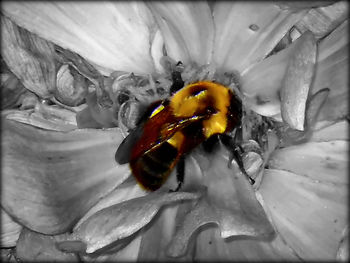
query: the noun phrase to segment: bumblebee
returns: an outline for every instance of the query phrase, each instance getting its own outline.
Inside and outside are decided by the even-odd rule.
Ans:
[[[201,81],[184,86],[181,77],[176,75],[172,77],[174,82],[170,90],[172,94],[169,98],[152,103],[141,118],[137,127],[131,131],[118,148],[115,157],[119,164],[129,163],[132,173],[140,185],[147,190],[154,191],[161,187],[173,169],[177,166],[177,174],[178,186],[174,191],[179,189],[184,180],[184,157],[196,147],[203,143],[204,149],[210,151],[215,142],[219,139],[230,149],[240,168],[253,185],[254,181],[246,173],[242,163],[237,145],[228,133],[241,126],[242,104],[238,97],[228,88],[218,83],[210,81]]]

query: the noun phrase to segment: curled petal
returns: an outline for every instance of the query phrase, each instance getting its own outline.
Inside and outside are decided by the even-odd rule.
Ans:
[[[53,106],[50,106],[43,104],[37,102],[34,109],[24,110],[15,110],[7,111],[3,112],[3,115],[6,115],[6,119],[15,121],[30,125],[36,127],[49,130],[58,131],[69,131],[77,129],[76,114],[72,111]]]
[[[260,154],[253,152],[248,152],[243,156],[243,160],[242,160],[246,171],[249,176],[253,179],[255,179],[260,171],[261,168],[263,163],[263,160]]]
[[[148,73],[154,69],[152,59],[150,55],[150,43],[153,25],[152,21],[153,20],[143,2],[126,3],[122,2],[104,2],[100,3],[90,2],[10,2],[3,4],[2,9],[4,13],[19,25],[58,45],[71,50],[81,55],[89,61],[98,66],[99,70],[106,75],[115,70],[121,69],[131,72]]]
[[[66,64],[60,67],[57,73],[56,88],[55,95],[63,104],[71,106],[77,106],[82,104],[87,92],[88,84],[86,80],[83,76],[79,74],[72,68],[71,68]]]
[[[140,248],[141,239],[141,235],[138,235],[124,247],[120,249],[116,249],[116,250],[111,249],[111,251],[91,254],[82,254],[80,255],[84,263],[85,262],[135,262],[139,260],[138,253],[138,252]]]
[[[314,82],[310,91],[314,93],[324,88],[330,88],[330,93],[327,100],[320,113],[319,120],[327,120],[331,121],[338,120],[345,117],[348,113],[349,87],[348,73],[349,69],[349,53],[348,49],[349,45],[349,41],[347,36],[348,32],[348,21],[346,21],[319,43],[317,65]]]
[[[92,92],[87,95],[86,99],[88,107],[86,107],[79,112],[78,112],[76,116],[77,124],[79,128],[110,128],[118,126],[118,122],[116,114],[117,110],[117,105],[113,103],[112,107],[107,107],[101,106],[98,102],[98,98],[95,92]]]
[[[72,235],[63,245],[67,246],[71,242],[79,241],[86,245],[86,253],[93,253],[109,245],[130,237],[143,227],[148,224],[157,213],[162,206],[183,200],[191,200],[199,198],[199,194],[182,192],[167,193],[163,191],[157,191],[147,195],[147,196],[136,198],[105,208],[92,215],[78,227],[75,230]]]
[[[68,262],[79,262],[79,259],[77,255],[72,253],[65,253],[57,249],[55,245],[58,240],[62,239],[66,235],[52,236],[44,235],[30,230],[25,227],[21,233],[21,234],[16,247],[16,254],[17,258],[23,262],[55,262],[59,261]]]
[[[11,71],[7,72],[1,73],[1,110],[16,108],[20,103],[21,105],[21,100],[25,95],[26,91],[28,91],[19,80]]]
[[[142,235],[142,240],[139,255],[139,260],[146,261],[150,260],[155,261],[168,261],[169,259],[167,252],[168,247],[174,237],[176,226],[178,224],[182,225],[185,217],[189,212],[193,205],[190,203],[183,203],[176,206],[167,207],[160,212],[160,214],[145,231]],[[202,184],[203,176],[200,166],[192,154],[185,159],[185,178],[184,183],[181,189],[185,191],[190,189],[197,188]],[[189,245],[187,249],[187,253],[178,259],[188,261],[192,261],[192,250],[194,243]],[[165,185],[172,189],[176,188],[177,184],[175,174],[170,176]],[[185,232],[189,237],[194,229],[190,229],[190,232]],[[179,245],[187,246],[187,243],[179,243]]]
[[[282,86],[283,79],[286,73],[288,62],[296,51],[295,47],[297,42],[295,40],[290,46],[274,55],[270,56],[262,61],[254,65],[242,74],[241,80],[242,84],[242,90],[251,109],[261,115],[266,116],[271,116],[280,113],[280,103],[279,92]]]
[[[268,236],[273,234],[273,229],[268,220],[262,208],[256,198],[253,190],[247,179],[239,169],[236,164],[232,170],[228,165],[228,152],[226,151],[217,152],[211,164],[211,169],[206,169],[204,173],[204,179],[208,188],[208,198],[211,204],[213,204],[219,215],[221,235],[224,238],[230,237],[235,235],[260,236]]]
[[[268,212],[272,219],[277,231],[285,241],[302,260],[334,260],[340,243],[342,231],[347,223],[347,184],[343,184],[329,183],[321,176],[318,181],[311,178],[282,170],[268,169],[265,173],[262,183],[259,190],[264,201],[264,207]],[[347,176],[347,171],[343,171],[338,175],[344,178]],[[306,165],[304,169],[311,170],[315,167],[310,168],[310,165]]]
[[[214,155],[208,157],[196,155],[204,175],[203,181],[208,188],[207,193],[203,197],[183,218],[168,249],[168,254],[174,257],[182,256],[186,251],[189,239],[194,232],[200,227],[213,222],[219,226],[222,238],[226,238],[236,236],[247,236],[255,238],[269,238],[274,235],[274,231],[260,204],[257,200],[254,192],[246,177],[242,174],[236,165],[234,169],[228,167],[228,152],[221,147]]]
[[[305,114],[306,103],[308,96],[310,86],[313,78],[316,59],[317,46],[316,45],[316,40],[311,32],[305,32],[298,40],[296,51],[288,65],[287,71],[283,83],[281,91],[281,112],[283,120],[291,126],[289,127],[299,130],[304,130]]]
[[[40,96],[46,98],[50,97],[55,86],[56,76],[56,71],[54,57],[55,52],[52,43],[49,42],[24,29],[19,27],[10,20],[3,16],[1,16],[1,27],[2,31],[1,44],[1,54],[4,60],[10,69],[21,81],[25,87]]]
[[[293,252],[278,234],[275,239],[266,241],[262,240],[250,239],[239,237],[226,240],[222,239],[218,230],[214,228],[209,228],[199,233],[197,238],[195,254],[194,260],[197,261],[235,261],[239,262],[246,261],[299,261],[298,257]]]
[[[20,234],[21,230],[22,230],[22,226],[17,223],[8,215],[4,209],[1,209],[1,248],[6,247],[13,247],[15,246]]]
[[[160,30],[157,30],[154,36],[152,43],[151,49],[151,53],[157,72],[163,72],[164,70],[165,69],[161,66],[160,61],[163,56],[164,39]]]
[[[158,24],[162,32],[167,51],[167,55],[176,60],[180,60],[184,63],[195,62],[201,65],[209,63],[211,56],[214,32],[214,26],[212,20],[211,12],[207,2],[203,1],[197,2],[149,2],[148,5]]]
[[[282,10],[277,6],[272,3],[242,2],[225,2],[216,2],[213,13],[216,32],[214,46],[213,62],[220,68],[227,70],[237,70],[242,73],[250,66],[261,60],[269,54],[277,44],[290,29],[305,13],[305,11],[297,12],[293,12],[286,10]]]
[[[168,245],[171,241],[173,237],[175,229],[175,225],[177,216],[179,210],[178,207],[186,206],[188,204],[181,204],[178,206],[167,207],[160,212],[160,216],[156,218],[152,224],[142,235],[142,240],[139,253],[138,258],[143,261],[167,261],[170,259],[165,252]],[[192,260],[191,251],[181,258],[181,260],[190,261]]]
[[[327,88],[320,90],[314,94],[310,97],[309,98],[306,105],[305,122],[305,126],[307,130],[309,129],[313,129],[317,121],[318,117],[319,114],[323,106],[329,95],[330,90]]]
[[[146,195],[147,192],[141,189],[141,188],[131,176],[130,179],[127,180],[110,193],[107,195],[102,199],[87,212],[79,221],[75,226],[74,229],[78,228],[79,226],[91,216],[97,212],[103,209],[116,204],[132,199],[140,197]]]
[[[181,222],[181,224],[179,223],[174,236],[169,245],[167,249],[166,254],[172,257],[179,257],[183,256],[188,252],[190,239],[192,236],[199,228],[209,224],[215,223],[218,224],[218,219],[212,207],[211,208],[207,201],[202,199],[196,205],[187,207],[187,213],[182,212],[181,215],[177,218],[177,222]]]
[[[36,231],[47,234],[55,234],[65,232],[100,199],[125,180],[130,171],[126,165],[121,166],[115,163],[114,154],[123,137],[118,129],[103,130],[77,130],[70,132],[58,132],[43,130],[9,120],[3,120],[2,135],[2,183],[7,186],[3,190],[1,203],[4,209],[19,222],[25,226]]]

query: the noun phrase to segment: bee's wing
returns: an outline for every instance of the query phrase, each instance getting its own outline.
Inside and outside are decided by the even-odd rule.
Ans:
[[[118,148],[115,154],[115,160],[120,164],[125,164],[129,162],[131,156],[131,152],[136,142],[141,138],[143,131],[143,125],[139,125],[127,135],[127,136],[122,142]]]
[[[158,147],[172,136],[178,131],[186,127],[192,123],[197,122],[207,117],[207,114],[182,118],[176,117],[174,115],[168,104],[164,104],[164,108],[155,115],[148,119],[144,118],[144,123],[140,123],[124,140],[119,147],[115,156],[116,161],[120,164],[128,163],[132,159],[137,159],[148,151]],[[149,109],[153,109],[162,103],[158,102],[151,105]],[[147,116],[153,111],[148,109]]]
[[[138,158],[147,152],[152,150],[158,147],[163,143],[172,137],[176,132],[181,130],[191,124],[199,121],[205,118],[207,116],[195,116],[183,118],[179,118],[174,116],[171,111],[165,110],[156,115],[150,119],[145,123],[143,131],[139,139],[135,144],[131,154],[131,159],[136,159]]]
[[[132,130],[123,141],[118,148],[115,154],[115,160],[120,164],[125,164],[129,162],[130,161],[131,153],[132,150],[137,141],[139,141],[144,131],[143,126],[144,128],[144,125],[147,121],[147,119],[155,108],[160,105],[163,101],[159,100],[151,104],[145,108],[145,112],[144,113],[140,118],[137,123],[137,127]]]

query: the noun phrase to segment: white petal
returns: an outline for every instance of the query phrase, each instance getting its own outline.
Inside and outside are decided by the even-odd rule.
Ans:
[[[347,169],[348,162],[346,154],[348,147],[348,142],[344,141],[331,141],[329,142],[312,142],[280,149],[275,151],[272,156],[269,163],[269,168],[284,170],[292,172],[301,175],[303,175],[314,180],[320,180],[331,183],[343,184],[347,184],[347,179],[344,175],[344,173]]]
[[[337,120],[344,117],[348,114],[349,86],[348,71],[349,73],[349,56],[348,21],[346,21],[319,43],[319,52],[318,56],[314,82],[312,86],[311,92],[314,93],[321,89],[326,88],[330,88],[330,93],[319,115],[319,120]]]
[[[337,251],[342,237],[342,232],[347,222],[347,196],[348,188],[347,184],[333,184],[321,181],[317,182],[305,176],[300,175],[280,170],[268,169],[265,173],[264,178],[259,190],[265,203],[264,207],[268,210],[279,233],[286,243],[298,256],[301,260],[335,260]],[[313,170],[314,166],[305,166],[305,170]],[[346,177],[347,173],[343,171],[341,176]]]
[[[286,74],[282,86],[281,93],[281,114],[284,122],[288,123],[290,127],[299,130],[304,130],[304,126],[306,103],[308,96],[310,86],[314,76],[317,48],[316,40],[311,32],[305,32],[298,40],[295,54],[289,62]]]
[[[318,130],[314,131],[310,139],[310,140],[315,141],[322,141],[341,140],[345,140],[349,141],[349,122],[346,120],[344,120],[322,128]]]
[[[6,114],[6,119],[12,120],[26,124],[44,129],[58,131],[70,131],[78,128],[75,119],[76,114],[74,112],[64,109],[38,103],[34,110],[14,110],[3,112],[3,114]]]
[[[261,115],[266,116],[272,116],[280,113],[280,104],[279,91],[282,86],[283,79],[285,75],[290,58],[295,52],[295,47],[297,40],[292,45],[276,54],[269,57],[249,68],[249,70],[245,71],[241,78],[242,90],[251,109]]]
[[[341,23],[348,18],[349,8],[348,1],[338,1],[331,5],[318,7],[316,8],[312,8],[305,16],[302,20],[297,23],[296,27],[299,31],[304,32],[308,30],[314,33],[314,34],[318,39],[322,38],[327,35],[337,27]]]
[[[23,30],[10,20],[1,15],[1,29],[2,33],[1,42],[1,55],[6,64],[26,88],[35,93],[41,97],[46,98],[51,97],[54,91],[56,82],[55,56],[54,45],[47,41],[30,32]]]
[[[165,253],[167,247],[170,243],[174,236],[174,232],[176,225],[176,218],[178,218],[178,208],[189,204],[185,203],[178,206],[167,207],[162,210],[160,216],[155,219],[154,222],[150,228],[148,228],[142,236],[142,240],[139,253],[139,259],[143,261],[159,261],[164,262],[170,259]],[[190,261],[192,260],[191,252],[186,253],[185,257],[181,257],[181,260]]]
[[[152,19],[144,3],[140,2],[124,3],[126,2],[107,2],[7,2],[2,5],[2,11],[19,25],[38,35],[63,47],[72,50],[98,66],[102,73],[108,74],[114,70],[122,70],[139,73],[148,73],[154,70],[153,63],[150,53],[150,45],[152,25]]]
[[[297,257],[284,241],[278,236],[272,240],[264,241],[257,239],[246,239],[238,237],[234,239],[222,239],[218,230],[214,228],[210,228],[202,231],[198,234],[197,241],[195,248],[195,261],[207,261],[216,262],[220,261],[233,262],[242,262],[246,261],[253,262],[287,261],[298,261]]]
[[[146,192],[143,190],[141,188],[134,180],[128,180],[128,182],[125,182],[99,201],[99,202],[90,209],[79,221],[75,226],[74,229],[78,228],[78,227],[92,215],[101,210],[108,207],[128,200],[140,197],[146,195]]]
[[[2,164],[1,175],[2,183],[6,186],[3,190],[1,204],[5,210],[19,222],[29,228],[42,233],[49,234],[61,233],[69,229],[101,198],[110,192],[129,176],[129,167],[125,165],[118,165],[114,159],[115,151],[123,139],[119,129],[100,130],[90,129],[82,129],[69,132],[59,132],[40,129],[16,122],[3,119],[2,126]]]
[[[192,235],[201,227],[212,223],[218,225],[221,233],[221,238],[235,238],[242,236],[253,238],[258,238],[264,240],[268,239],[275,233],[261,205],[257,200],[254,192],[247,179],[234,163],[232,167],[228,167],[229,153],[222,145],[211,155],[196,154],[194,157],[198,162],[203,173],[203,182],[207,187],[207,192],[189,211],[177,219],[177,228],[167,252],[169,256],[176,257],[183,256],[188,250],[188,245]]]
[[[283,9],[290,9],[294,10],[303,9],[314,8],[320,6],[326,6],[331,4],[336,1],[297,1],[285,2],[281,1],[276,3]]]
[[[17,223],[7,214],[5,210],[1,208],[1,248],[8,247],[13,247],[15,246],[20,234],[21,230],[22,230],[22,226]]]
[[[154,38],[152,42],[151,50],[151,54],[157,71],[160,72],[164,71],[163,67],[161,66],[160,61],[163,56],[163,52],[162,52],[164,44],[164,40],[160,30],[157,30],[154,36]]]
[[[216,2],[213,13],[216,32],[214,46],[213,62],[219,67],[221,67],[225,70],[236,70],[242,72],[253,64],[263,59],[277,44],[294,24],[301,18],[305,11],[293,12],[286,10],[282,10],[273,3],[259,2],[230,2]]]
[[[195,62],[201,65],[208,63],[211,57],[214,32],[214,27],[210,9],[207,3],[202,1],[194,2],[160,2],[149,2],[148,4],[162,32],[164,39],[168,55],[175,60],[180,60],[185,63]]]
[[[162,206],[177,202],[184,200],[191,200],[199,198],[200,194],[196,193],[184,192],[169,193],[164,191],[155,191],[145,196],[128,200],[103,209],[92,215],[77,228],[74,231],[71,237],[66,241],[61,244],[67,245],[78,240],[86,244],[86,253],[93,253],[98,250],[102,249],[111,244],[118,241],[124,242],[123,241],[133,237],[134,234],[149,223],[162,207]]]
[[[57,240],[59,240],[66,235],[62,234],[64,235],[51,236],[38,233],[30,230],[25,227],[21,233],[21,234],[16,247],[16,257],[22,262],[55,262],[59,261],[66,262],[79,262],[78,255],[71,253],[65,253],[57,249],[55,245]]]

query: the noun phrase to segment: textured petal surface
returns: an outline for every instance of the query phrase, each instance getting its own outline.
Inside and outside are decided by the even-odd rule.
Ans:
[[[142,240],[138,257],[142,261],[171,261],[172,258],[168,257],[165,252],[167,247],[171,241],[173,237],[175,229],[175,224],[178,210],[178,206],[172,206],[173,207],[168,207],[161,211],[159,217],[156,218],[145,231],[142,236]],[[191,250],[189,248],[186,255],[182,257],[177,259],[183,261],[192,261]],[[179,206],[184,206],[181,204]]]
[[[63,47],[71,50],[81,55],[88,60],[98,66],[103,73],[107,74],[115,70],[122,70],[141,73],[148,73],[153,71],[154,67],[150,54],[150,43],[152,39],[152,19],[143,2],[137,2],[130,3],[122,2],[109,2],[7,2],[2,5],[2,11],[19,25],[38,35]]]
[[[313,180],[321,180],[324,182],[342,185],[347,184],[347,178],[344,173],[347,171],[348,161],[346,154],[348,147],[348,142],[344,141],[331,141],[329,142],[312,142],[276,150],[271,157],[269,164],[269,167],[288,171],[295,173],[301,176],[305,176]],[[307,167],[312,167],[312,169],[308,169]]]
[[[83,262],[135,262],[139,260],[138,257],[138,252],[140,248],[141,239],[141,235],[139,233],[131,242],[124,247],[117,251],[111,251],[107,253],[95,254],[81,254],[81,259],[82,257]]]
[[[53,106],[50,106],[39,103],[37,103],[34,109],[26,110],[15,110],[7,111],[3,112],[8,120],[12,120],[26,124],[36,127],[49,130],[60,131],[69,131],[77,129],[76,117],[76,113],[72,112],[72,111]]]
[[[204,180],[208,188],[208,198],[210,203],[214,206],[218,213],[220,222],[221,236],[225,238],[237,235],[258,236],[256,237],[267,236],[273,233],[273,229],[268,220],[262,208],[256,198],[253,190],[247,179],[234,162],[231,170],[228,166],[229,152],[223,149],[209,159],[206,163],[202,163],[202,167],[204,174]]]
[[[55,245],[56,241],[64,237],[64,235],[54,236],[50,236],[37,233],[26,228],[24,228],[21,234],[16,247],[16,254],[17,258],[24,262],[79,262],[79,259],[77,255],[72,253],[65,253],[57,249]]]
[[[348,18],[349,12],[349,6],[347,1],[338,1],[331,5],[311,9],[300,22],[298,22],[296,26],[299,31],[304,32],[308,30],[314,33],[317,38],[321,38],[327,35],[346,19]]]
[[[7,120],[2,122],[2,169],[1,173],[3,185],[6,185],[2,193],[1,203],[5,210],[23,225],[36,231],[48,234],[61,233],[69,229],[81,217],[102,197],[119,185],[129,174],[128,165],[118,166],[114,159],[114,154],[123,137],[118,129],[102,130],[78,130],[66,133],[43,130],[12,121]]]
[[[317,49],[316,40],[311,32],[306,32],[297,40],[299,40],[296,46],[296,51],[288,65],[287,71],[283,82],[280,95],[281,97],[281,113],[283,121],[287,123],[291,128],[299,130],[304,130],[305,113],[307,97],[308,99],[309,89],[314,75]]]
[[[147,192],[141,189],[141,188],[132,177],[131,177],[102,199],[87,212],[79,221],[75,226],[74,229],[78,228],[79,226],[91,216],[97,212],[103,209],[108,207],[125,201],[143,196],[147,194]]]
[[[74,227],[75,230],[91,216],[97,212],[101,210],[128,200],[143,196],[147,193],[140,188],[133,177],[129,177],[127,180],[110,193],[103,198],[84,215]],[[112,251],[107,250],[100,253],[96,253],[85,255],[84,252],[81,256],[84,262],[95,262],[128,261],[136,261],[137,257],[137,252],[140,246],[141,241],[141,237],[140,233],[135,236],[132,236],[132,240],[127,240],[123,246],[119,247],[111,248]]]
[[[4,60],[12,72],[13,72],[26,88],[40,96],[46,98],[51,96],[56,84],[56,73],[54,57],[54,48],[53,44],[19,27],[15,23],[1,15],[1,29],[2,33],[1,42],[1,54]]]
[[[188,209],[193,206],[189,203],[185,203],[181,204],[176,204],[176,206],[170,206],[161,211],[159,215],[145,230],[142,236],[142,240],[139,253],[139,259],[142,261],[165,261],[174,260],[166,254],[166,250],[174,237],[176,226],[183,224],[184,217],[189,211]],[[193,188],[197,186],[202,182],[203,176],[202,172],[197,162],[191,154],[185,161],[185,177],[184,184],[181,189],[183,190]],[[185,261],[191,261],[193,253],[193,244],[190,244],[185,255],[178,258],[176,260]],[[172,174],[167,181],[167,183],[174,183],[174,187],[170,187],[173,189],[177,186],[177,182],[173,179],[177,178],[174,173],[172,177]],[[173,181],[175,182],[168,182]]]
[[[182,221],[179,221],[178,227],[168,251],[168,254],[174,257],[182,256],[186,252],[189,241],[193,233],[201,227],[210,223],[218,224],[222,238],[226,238],[238,236],[246,236],[265,239],[273,236],[274,231],[261,206],[256,198],[253,190],[247,179],[239,170],[236,166],[228,167],[228,151],[222,147],[212,155],[196,155],[196,158],[204,174],[203,183],[208,187],[208,191],[198,203],[183,216]]]
[[[348,21],[346,21],[342,24],[328,36],[319,43],[318,59],[314,82],[312,87],[311,92],[314,93],[323,88],[329,88],[330,92],[329,96],[319,115],[319,120],[337,120],[342,118],[348,114],[349,86],[349,80],[348,76],[349,68],[349,54],[348,47],[349,49],[348,30]]]
[[[271,241],[264,241],[252,239],[247,239],[240,237],[229,239],[222,239],[218,230],[214,228],[209,228],[199,233],[197,239],[195,255],[195,261],[227,261],[231,262],[254,261],[290,261],[298,261],[298,258],[279,236]]]
[[[337,252],[337,257],[335,258],[339,261],[343,261],[345,262],[349,261],[349,226],[346,226],[346,227],[343,232],[342,239],[340,243],[340,244],[339,248]]]
[[[1,110],[15,108],[19,105],[20,105],[22,99],[28,91],[14,74],[8,70],[9,71],[3,72],[1,72]],[[1,65],[2,70],[4,71],[4,67],[5,66]]]
[[[265,172],[263,181],[259,190],[265,203],[264,207],[268,210],[279,233],[285,241],[294,251],[298,256],[304,260],[334,260],[341,240],[341,235],[344,228],[347,223],[347,184],[338,184],[322,181],[322,178],[318,181],[309,177],[281,170],[270,169]],[[344,171],[339,176],[346,177],[348,172]]]
[[[300,9],[315,8],[321,6],[327,6],[337,1],[291,1],[289,2],[285,1],[281,1],[276,3],[283,9],[299,10]]]
[[[202,1],[194,2],[157,2],[149,2],[148,5],[154,15],[163,35],[167,52],[169,56],[176,60],[180,60],[185,63],[194,62],[202,65],[210,62],[213,42],[214,28],[211,12],[207,2]]]
[[[286,73],[289,60],[295,54],[297,41],[296,41],[290,45],[290,46],[274,55],[270,56],[267,58],[256,64],[243,73],[241,77],[242,90],[252,110],[264,116],[272,116],[279,113],[281,108],[280,101],[279,92],[282,87],[283,80]]]
[[[5,247],[13,247],[15,246],[21,231],[22,230],[22,226],[17,223],[7,214],[5,210],[1,208],[1,238],[0,243],[2,248]]]
[[[191,200],[196,199],[201,195],[197,193],[181,192],[168,193],[165,191],[157,191],[151,193],[146,196],[132,199],[109,207],[101,210],[91,216],[78,227],[74,231],[70,240],[77,240],[86,244],[86,253],[93,253],[110,245],[124,239],[130,237],[143,227],[147,225],[158,212],[162,206],[183,200]],[[67,243],[71,242],[69,239]]]
[[[226,2],[216,2],[213,13],[216,31],[214,45],[213,62],[220,68],[227,70],[237,70],[241,73],[250,66],[263,59],[276,45],[294,24],[301,18],[305,11],[293,12],[286,10],[282,10],[276,5],[272,3],[260,2]]]
[[[346,120],[342,121],[340,121],[322,128],[318,130],[314,131],[310,139],[310,140],[315,141],[323,141],[323,142],[335,140],[345,140],[349,141],[349,122]]]

